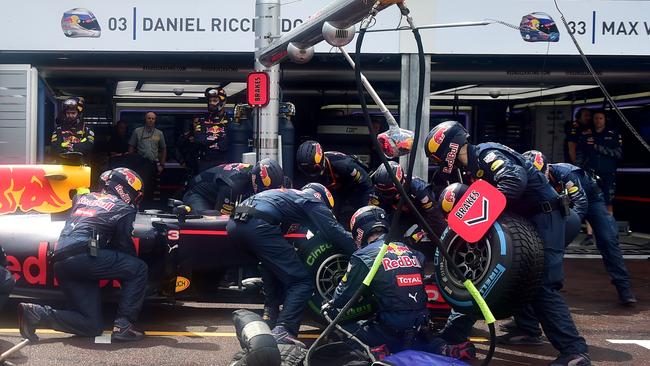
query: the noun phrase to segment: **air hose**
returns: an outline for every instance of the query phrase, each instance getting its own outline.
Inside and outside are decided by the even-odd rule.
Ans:
[[[414,25],[408,9],[401,0],[398,5],[403,16],[405,16],[414,34],[418,48],[419,73],[418,96],[416,106],[416,119],[415,134],[409,157],[406,180],[403,186],[392,170],[386,156],[382,152],[378,154],[382,163],[389,173],[400,194],[400,199],[394,215],[389,233],[385,235],[384,242],[370,270],[359,287],[348,302],[344,306],[312,345],[305,358],[305,366],[309,366],[309,359],[320,342],[328,336],[351,307],[371,284],[392,239],[392,234],[396,232],[404,203],[406,204],[424,230],[447,262],[451,271],[459,278],[463,279],[463,283],[480,309],[490,332],[490,349],[481,365],[488,365],[494,353],[496,341],[496,334],[494,325],[495,319],[486,303],[472,282],[466,278],[454,263],[429,225],[417,209],[411,199],[409,194],[419,139],[424,95],[425,71],[425,63],[424,52],[421,37],[418,30]],[[359,98],[363,113],[364,119],[367,123],[371,140],[375,149],[381,152],[382,150],[372,125],[365,97],[361,74],[361,47],[368,27],[378,12],[378,7],[382,4],[382,0],[378,0],[372,8],[368,16],[362,20],[356,43],[355,56],[355,79]]]

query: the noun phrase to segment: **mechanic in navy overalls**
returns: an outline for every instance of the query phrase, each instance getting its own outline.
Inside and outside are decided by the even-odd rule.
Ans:
[[[64,163],[68,162],[77,165],[77,158],[82,160],[92,151],[94,143],[94,132],[83,122],[82,118],[83,104],[81,104],[79,98],[68,98],[62,102],[62,117],[59,124],[55,129],[51,136],[51,149],[54,155],[55,160],[60,161]],[[70,153],[79,153],[79,157],[74,156],[66,157]]]
[[[551,184],[558,190],[567,190],[572,202],[573,208],[578,214],[581,220],[586,219],[592,226],[598,249],[602,256],[605,267],[611,278],[613,283],[617,290],[620,302],[625,305],[631,305],[637,302],[631,289],[630,276],[625,264],[619,245],[618,236],[618,227],[612,215],[608,212],[602,191],[595,180],[579,167],[565,163],[548,164],[545,156],[540,151],[532,150],[522,154],[547,176]]]
[[[580,136],[577,156],[576,165],[588,171],[592,171],[599,177],[598,184],[602,191],[604,200],[608,210],[612,215],[613,211],[612,205],[615,193],[616,185],[616,176],[617,162],[621,159],[623,155],[621,134],[616,130],[606,125],[605,111],[597,111],[593,113],[593,124],[592,128],[585,129]]]
[[[49,327],[59,331],[89,337],[103,334],[100,279],[120,279],[121,293],[112,335],[113,341],[140,341],[145,335],[132,324],[137,320],[145,296],[148,269],[146,263],[138,258],[132,237],[133,225],[137,210],[136,206],[141,199],[143,190],[142,180],[134,171],[124,168],[115,168],[109,174],[102,192],[78,194],[74,197],[70,216],[66,222],[51,257],[56,278],[70,305],[72,310],[60,310],[45,306],[27,303],[19,304],[19,326],[21,335],[32,341],[37,341],[36,328]]]
[[[211,168],[200,173],[189,182],[189,186],[183,197],[183,202],[191,207],[192,211],[201,214],[215,210],[222,215],[230,215],[237,202],[241,202],[252,195],[264,190],[282,187],[284,180],[284,174],[281,166],[274,160],[265,158],[255,164],[231,163]]]
[[[8,264],[7,257],[4,250],[0,245],[0,311],[8,299],[15,285],[15,279],[12,273],[6,268]]]
[[[293,224],[304,225],[323,236],[324,241],[335,245],[348,255],[354,251],[354,242],[350,234],[336,220],[331,211],[335,201],[330,192],[322,185],[315,183],[309,183],[302,190],[286,189],[282,188],[264,191],[249,198],[235,208],[234,214],[227,226],[228,235],[244,243],[262,261],[264,286],[267,296],[265,302],[265,313],[271,311],[275,313],[269,315],[273,321],[281,303],[282,309],[277,316],[277,322],[272,332],[278,343],[295,344],[303,345],[297,338],[303,311],[314,290],[312,274],[306,269],[293,246],[283,236],[284,229]],[[278,281],[282,284],[285,294],[280,294]]]
[[[299,146],[296,157],[298,167],[310,180],[325,185],[332,193],[336,201],[335,213],[342,224],[347,225],[352,214],[358,209],[367,205],[373,191],[372,182],[365,168],[354,158],[340,152],[330,151],[324,152],[320,144],[315,141],[306,141]]]
[[[464,341],[456,345],[450,345],[440,338],[430,336],[427,327],[429,316],[426,304],[428,300],[423,281],[425,256],[402,243],[392,242],[388,247],[383,260],[369,288],[369,292],[378,303],[377,315],[368,320],[343,324],[344,328],[368,346],[375,353],[395,353],[409,349],[444,355],[461,359],[473,359],[476,353],[474,344]],[[357,249],[351,257],[347,272],[337,287],[332,300],[322,307],[324,312],[343,308],[362,284],[382,246],[389,227],[386,217],[386,213],[381,207],[367,206],[358,210],[353,214],[350,224]]]
[[[436,235],[440,236],[446,227],[445,219],[439,208],[435,203],[435,196],[429,184],[419,177],[413,177],[411,181],[410,194],[412,200],[419,212],[425,219],[433,229]],[[385,210],[388,216],[388,221],[390,221],[399,204],[400,195],[390,175],[382,163],[371,176],[374,188],[374,191],[370,198],[369,204],[380,207]],[[401,229],[408,229],[408,227],[418,222],[410,211],[407,205],[404,205],[402,210],[401,221],[406,224],[406,228],[401,225]],[[393,173],[403,185],[407,179],[402,168],[398,162],[389,161]]]
[[[214,88],[206,88],[205,97],[207,100],[208,114],[197,119],[194,124],[194,141],[200,149],[198,164],[200,172],[227,162],[227,152],[229,145],[227,133],[227,129],[230,121],[226,113],[225,107],[227,95],[225,91],[220,87]]]
[[[443,172],[451,174],[457,162],[468,170],[474,179],[483,179],[492,184],[506,197],[509,210],[527,218],[535,225],[544,245],[544,269],[542,286],[532,303],[535,312],[551,344],[561,353],[550,365],[591,365],[585,340],[579,334],[566,303],[559,291],[563,285],[563,265],[565,225],[563,214],[564,206],[559,197],[544,175],[518,153],[503,145],[496,143],[485,143],[474,145],[468,143],[469,134],[459,122],[447,121],[438,125],[431,130],[425,140],[425,152],[434,163],[442,166]],[[447,327],[443,333],[446,340],[454,344],[468,337],[473,323],[471,317],[453,312]]]

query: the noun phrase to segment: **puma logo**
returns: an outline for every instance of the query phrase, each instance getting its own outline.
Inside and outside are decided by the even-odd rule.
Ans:
[[[168,253],[171,253],[174,249],[178,249],[178,244],[173,245],[175,246],[170,246],[168,243],[167,247],[168,245]]]
[[[418,303],[417,302],[417,298],[418,292],[417,292],[414,294],[409,293],[408,296],[414,300],[414,302]]]

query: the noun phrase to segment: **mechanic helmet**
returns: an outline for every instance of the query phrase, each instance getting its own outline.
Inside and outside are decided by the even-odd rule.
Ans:
[[[77,98],[66,98],[62,103],[62,121],[66,124],[73,124],[77,123],[80,119],[79,102]],[[73,117],[69,117],[67,112],[76,112],[76,115]]]
[[[331,211],[334,207],[334,199],[330,191],[326,187],[321,184],[311,182],[313,183],[309,183],[302,187],[302,191],[307,193],[312,194],[317,198],[321,200]]]
[[[439,124],[430,131],[425,140],[425,152],[428,158],[432,160],[435,165],[443,165],[442,171],[445,173],[451,173],[455,163],[457,154],[460,150],[467,142],[469,135],[466,129],[458,121],[447,121]]]
[[[548,162],[544,154],[537,150],[530,150],[523,153],[522,156],[532,164],[537,170],[541,171],[544,175],[548,175]]]
[[[279,188],[283,186],[284,180],[284,175],[282,167],[274,160],[269,158],[266,158],[261,160],[255,165],[251,171],[252,175],[251,176],[253,188],[255,193],[269,189]]]
[[[366,206],[357,210],[352,216],[350,222],[350,227],[352,235],[358,248],[360,248],[368,244],[367,239],[375,232],[380,230],[385,233],[389,231],[389,226],[386,217],[386,213],[384,209],[376,206]]]
[[[227,95],[224,89],[220,87],[210,87],[206,89],[204,94],[208,104],[208,112],[221,112],[225,106],[226,102]],[[214,98],[218,99],[217,100],[217,105],[210,105],[210,100]]]
[[[143,181],[137,173],[130,169],[121,167],[111,170],[106,183],[106,188],[109,192],[118,196],[126,203],[135,206],[139,203],[143,195]]]
[[[61,27],[65,36],[73,38],[86,37],[96,38],[101,36],[101,28],[96,18],[92,12],[84,8],[74,8],[64,12],[61,22]]]
[[[107,186],[108,180],[112,171],[113,170],[108,170],[106,171],[102,172],[99,178],[99,188],[102,189],[103,189]]]
[[[457,201],[461,199],[468,189],[467,185],[460,183],[453,183],[448,186],[442,190],[439,196],[438,202],[441,209],[445,214],[449,214],[451,212]]]
[[[325,156],[321,145],[317,141],[309,140],[302,143],[298,148],[296,158],[299,169],[307,176],[314,177],[322,174],[325,167]]]
[[[375,188],[380,195],[391,198],[397,198],[399,194],[398,190],[393,181],[391,174],[395,175],[402,185],[405,180],[404,172],[400,164],[394,161],[390,161],[389,164],[391,167],[392,172],[389,174],[384,164],[380,165],[371,177]]]

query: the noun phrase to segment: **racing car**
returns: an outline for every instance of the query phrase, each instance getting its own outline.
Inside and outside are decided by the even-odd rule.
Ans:
[[[233,298],[241,301],[241,294],[249,301],[261,301],[259,287],[246,286],[242,280],[242,268],[258,265],[258,260],[240,244],[228,238],[226,227],[229,217],[216,214],[196,215],[187,211],[182,201],[170,200],[169,211],[146,210],[137,214],[134,226],[133,238],[137,253],[149,266],[148,299],[225,301]],[[47,252],[52,249],[65,223],[66,212],[71,206],[71,197],[77,187],[87,187],[90,183],[90,171],[88,167],[46,165],[24,165],[20,166],[0,166],[0,213],[0,244],[7,253],[7,267],[17,280],[14,294],[42,299],[62,297]],[[308,307],[319,315],[321,303],[330,299],[347,268],[348,257],[338,251],[336,246],[321,239],[318,233],[313,234],[299,225],[290,225],[284,235],[293,245],[306,266],[314,276],[314,292]],[[430,308],[448,313],[449,309],[434,284],[430,284],[427,290],[431,301]],[[351,319],[361,317],[374,311],[372,299],[365,299],[352,308],[348,314]],[[114,297],[119,289],[119,280],[106,279],[99,282],[107,297]],[[225,274],[234,271],[240,274],[236,286],[220,287]]]

